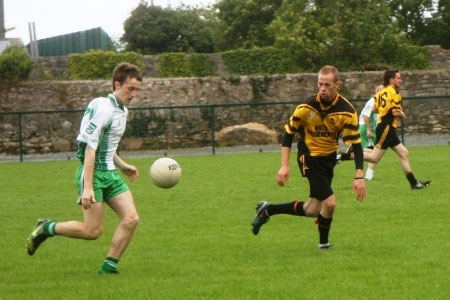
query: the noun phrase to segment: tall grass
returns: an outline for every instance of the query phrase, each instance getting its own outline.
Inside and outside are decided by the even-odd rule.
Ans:
[[[118,218],[106,207],[104,234],[96,241],[73,240],[57,236],[46,241],[32,257],[26,255],[25,242],[37,217],[46,217],[60,221],[82,218],[81,209],[75,202],[74,171],[78,163],[71,161],[12,163],[0,164],[0,255],[0,299],[449,299],[450,252],[449,225],[450,215],[450,195],[449,190],[450,150],[449,146],[410,148],[410,161],[418,179],[432,179],[432,185],[424,190],[411,190],[395,155],[390,150],[376,168],[374,181],[366,182],[368,195],[361,204],[351,192],[351,185],[354,174],[354,162],[344,162],[336,167],[333,188],[338,199],[329,240],[335,246],[328,251],[317,251],[318,234],[314,219],[289,216],[273,216],[257,236],[252,236],[250,223],[254,215],[254,204],[260,200],[278,203],[307,198],[309,191],[307,180],[300,177],[293,154],[291,160],[291,177],[287,186],[281,189],[275,182],[280,160],[280,153],[267,153],[174,157],[182,167],[183,175],[179,185],[166,191],[151,185],[148,170],[154,158],[128,160],[140,169],[141,175],[137,181],[130,183],[141,219],[133,240],[119,263],[120,276],[101,276],[96,273],[106,255]]]

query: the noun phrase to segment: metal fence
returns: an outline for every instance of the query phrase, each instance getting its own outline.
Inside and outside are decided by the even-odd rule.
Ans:
[[[127,142],[119,146],[119,151],[132,151],[139,153],[160,151],[165,152],[181,149],[181,153],[199,149],[214,154],[219,150],[227,149],[240,146],[246,148],[249,144],[244,137],[237,137],[232,145],[220,143],[215,139],[218,131],[229,126],[254,122],[263,124],[273,131],[277,132],[277,141],[272,146],[278,148],[281,140],[283,125],[292,113],[299,101],[288,101],[284,102],[261,102],[222,104],[165,106],[137,108],[130,108],[126,131],[123,140]],[[0,112],[0,160],[7,161],[36,159],[43,155],[49,159],[60,159],[64,157],[73,157],[77,147],[76,138],[84,110],[57,110],[53,111]],[[404,97],[404,101],[443,101],[450,104],[450,95],[427,97]],[[351,101],[359,112],[362,108],[367,99],[355,99]],[[404,144],[406,128],[402,122],[399,133]],[[408,119],[408,125],[415,124],[421,126],[418,119]],[[263,142],[257,145],[261,150],[265,147]]]
[[[102,28],[98,27],[98,28],[66,34],[44,39],[37,40],[39,52],[39,56],[65,56],[74,53],[83,53],[91,49],[111,50],[113,46],[113,42],[106,32]],[[31,43],[27,45],[27,47],[31,54]]]

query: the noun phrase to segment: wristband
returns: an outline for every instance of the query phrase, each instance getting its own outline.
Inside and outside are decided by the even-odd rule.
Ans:
[[[355,177],[354,180],[362,180],[365,178],[363,177]]]

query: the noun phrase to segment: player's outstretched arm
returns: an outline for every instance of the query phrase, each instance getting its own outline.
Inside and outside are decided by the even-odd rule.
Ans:
[[[139,172],[137,168],[135,166],[128,164],[116,154],[114,154],[114,159],[113,157],[114,163],[123,173],[129,177],[131,181],[133,181],[139,176]]]

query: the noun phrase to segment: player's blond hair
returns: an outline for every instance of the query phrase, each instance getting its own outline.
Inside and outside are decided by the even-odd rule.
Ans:
[[[322,74],[325,75],[331,73],[333,74],[334,78],[334,82],[338,82],[340,80],[340,76],[339,72],[336,67],[329,65],[325,65],[319,70],[318,74]]]

